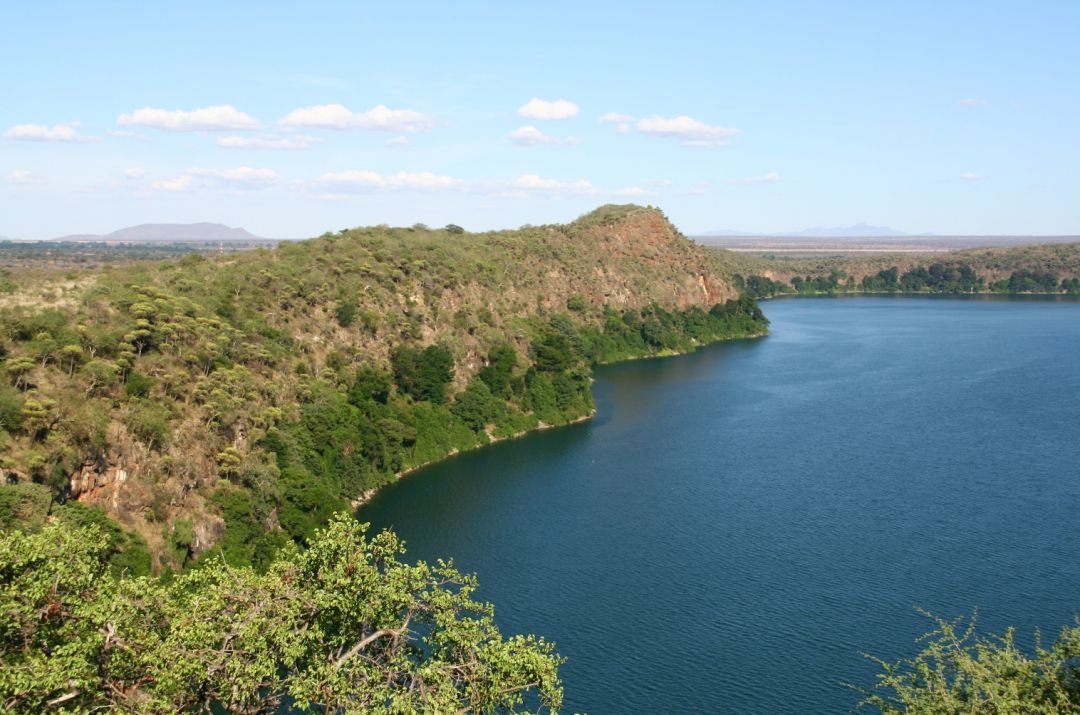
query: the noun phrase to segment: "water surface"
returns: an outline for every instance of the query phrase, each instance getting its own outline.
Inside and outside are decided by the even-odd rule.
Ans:
[[[862,652],[893,659],[916,653],[914,639],[931,626],[916,606],[950,618],[977,610],[986,629],[1056,632],[1080,609],[1080,302],[994,299],[843,298],[772,301],[764,304],[773,332],[765,339],[716,345],[687,356],[622,364],[597,369],[598,416],[589,423],[541,433],[455,458],[410,476],[381,493],[358,514],[378,528],[392,526],[408,541],[410,559],[452,556],[459,568],[479,574],[481,598],[495,602],[503,631],[544,634],[569,660],[563,669],[567,712],[845,713],[859,700],[842,682],[869,684],[875,671]]]

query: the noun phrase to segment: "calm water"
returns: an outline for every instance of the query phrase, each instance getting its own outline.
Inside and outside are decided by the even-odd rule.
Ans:
[[[689,356],[611,366],[596,372],[597,419],[471,453],[413,475],[381,493],[359,516],[377,527],[392,526],[408,541],[410,559],[452,556],[460,569],[479,573],[482,598],[496,602],[497,620],[506,632],[534,632],[554,639],[565,657],[566,712],[845,713],[859,700],[842,682],[870,683],[875,669],[860,653],[894,659],[916,653],[915,638],[930,627],[916,606],[950,618],[977,610],[987,630],[1014,624],[1027,635],[1037,627],[1053,635],[1080,610],[1080,303],[1063,301],[846,298],[773,301],[764,305],[774,333],[766,339],[714,346]]]

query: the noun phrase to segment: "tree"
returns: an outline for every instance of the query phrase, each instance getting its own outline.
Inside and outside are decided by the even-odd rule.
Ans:
[[[473,379],[464,391],[458,395],[450,411],[473,431],[478,432],[482,431],[487,423],[494,417],[494,404],[491,391],[486,383],[480,379]]]
[[[401,391],[412,396],[416,400],[426,400],[440,405],[446,401],[445,388],[453,378],[453,357],[445,346],[436,344],[427,347],[421,351],[411,347],[399,346],[391,352],[391,363],[394,373],[394,379]]]
[[[518,365],[518,353],[509,343],[500,343],[493,346],[488,356],[488,364],[479,370],[478,376],[488,387],[493,395],[507,397],[510,390],[510,384],[514,371]]]
[[[12,532],[0,536],[0,575],[7,586],[0,591],[0,700],[10,712],[77,712],[101,710],[148,713],[201,712],[274,713],[288,699],[294,707],[317,712],[510,712],[557,709],[563,697],[557,670],[562,662],[550,643],[532,636],[504,637],[493,623],[493,607],[472,599],[477,581],[446,564],[404,563],[398,559],[405,552],[399,539],[388,531],[367,539],[366,527],[343,513],[316,535],[307,551],[287,546],[264,574],[215,560],[170,581],[143,577],[111,578],[103,561],[108,541],[97,527],[73,528],[61,520],[34,533]]]
[[[357,311],[356,303],[351,300],[340,303],[336,311],[336,316],[338,323],[341,327],[348,327],[354,323]]]
[[[29,388],[30,384],[27,374],[35,368],[36,364],[33,359],[26,357],[16,357],[14,358],[8,358],[5,363],[6,370],[10,375],[15,376],[14,385],[25,392]]]
[[[360,405],[367,401],[373,401],[384,406],[389,398],[392,380],[389,374],[381,370],[367,366],[361,366],[356,373],[354,381],[348,392],[349,402],[355,405]]]
[[[1048,650],[1037,645],[1034,657],[1027,657],[1016,645],[1012,628],[1001,637],[980,637],[976,635],[974,618],[964,625],[963,620],[950,622],[935,618],[938,627],[923,638],[928,644],[914,659],[897,663],[876,660],[882,668],[875,690],[865,691],[861,707],[873,707],[884,715],[975,713],[982,715],[1010,715],[1014,714],[1063,715],[1080,711],[1080,668],[1077,664],[1080,653],[1080,626],[1068,627]]]

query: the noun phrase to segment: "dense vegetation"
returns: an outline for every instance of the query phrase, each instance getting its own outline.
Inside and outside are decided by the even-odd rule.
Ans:
[[[1080,295],[1080,244],[1049,244],[1010,248],[976,249],[929,255],[887,255],[831,258],[822,260],[762,258],[725,252],[737,285],[748,294],[758,299],[782,295],[810,295],[852,293],[936,293],[1061,294]]]
[[[118,547],[119,552],[149,549],[155,570],[183,569],[211,549],[235,565],[269,566],[276,551],[289,542],[304,543],[334,513],[403,472],[453,453],[538,427],[566,423],[591,414],[590,364],[683,351],[720,339],[763,334],[767,324],[757,306],[725,284],[720,258],[685,239],[655,209],[603,207],[572,224],[484,234],[421,227],[356,229],[266,250],[220,256],[191,255],[170,263],[145,263],[65,277],[48,291],[16,291],[0,300],[0,466],[7,481],[40,485],[58,505],[71,498],[100,506],[142,540]]]
[[[313,534],[307,549],[284,548],[263,573],[207,559],[199,568],[170,580],[146,577],[112,578],[109,573],[110,538],[96,526],[73,526],[65,518],[31,531],[8,530],[0,534],[0,706],[3,712],[276,713],[284,707],[305,712],[508,712],[556,709],[563,698],[552,644],[530,636],[504,637],[493,623],[493,607],[472,599],[476,579],[460,574],[449,564],[403,563],[401,543],[388,531],[368,539],[364,527],[346,514]]]

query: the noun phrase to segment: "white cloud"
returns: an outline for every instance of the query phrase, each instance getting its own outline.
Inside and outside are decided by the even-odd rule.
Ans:
[[[600,117],[599,122],[607,124],[614,124],[617,133],[624,134],[630,131],[632,122],[634,121],[634,117],[630,115],[617,113],[607,113]]]
[[[984,107],[989,105],[989,101],[981,98],[964,98],[959,101],[960,106],[967,107]]]
[[[403,135],[400,135],[384,141],[384,146],[390,148],[409,146],[409,141],[407,137]]]
[[[132,166],[134,167],[129,167],[124,170],[123,174],[126,179],[133,180],[137,180],[142,178],[145,176],[146,172],[144,168],[139,166]]]
[[[745,178],[738,181],[737,183],[751,184],[762,183],[775,183],[781,180],[780,174],[776,172],[769,172],[764,174]]]
[[[33,124],[24,124],[11,127],[3,135],[6,139],[32,141],[59,142],[76,142],[89,141],[88,137],[81,136],[77,131],[74,124],[58,124],[53,126]]]
[[[968,171],[960,173],[960,179],[967,181],[977,181],[983,178],[980,174]]]
[[[176,192],[190,190],[193,186],[195,181],[193,176],[185,174],[175,178],[154,182],[153,187],[159,189]]]
[[[108,136],[118,138],[131,138],[139,135],[134,132],[123,130],[107,130],[106,133]]]
[[[701,121],[684,115],[670,118],[654,116],[638,120],[635,125],[638,131],[646,135],[666,137],[681,139],[685,146],[721,146],[727,143],[728,139],[741,133],[739,129],[709,125]]]
[[[156,188],[171,191],[183,191],[196,189],[210,182],[221,184],[237,189],[256,189],[268,187],[277,181],[278,175],[273,170],[266,168],[255,168],[244,166],[226,169],[190,168],[183,175],[170,179],[158,181],[152,185]]]
[[[534,192],[548,194],[594,194],[599,191],[592,183],[583,178],[576,181],[563,181],[551,179],[546,179],[534,174],[523,174],[511,183],[511,190]]]
[[[259,123],[247,114],[239,111],[230,105],[216,105],[191,111],[179,110],[168,110],[157,108],[145,107],[128,114],[121,114],[117,119],[117,124],[124,126],[142,126],[172,131],[208,131],[256,129]]]
[[[553,101],[547,101],[535,97],[520,107],[516,112],[521,116],[534,119],[547,120],[556,120],[569,118],[577,115],[579,111],[578,105],[564,99],[560,99]]]
[[[6,176],[7,183],[23,185],[41,183],[44,181],[44,177],[28,170],[20,169],[16,169],[9,172]]]
[[[618,189],[613,192],[615,195],[622,196],[638,197],[650,195],[650,192],[639,186],[632,186]]]
[[[559,144],[563,142],[558,138],[545,134],[537,128],[531,125],[525,125],[514,130],[508,133],[507,137],[512,142],[519,145],[527,146],[543,144]]]
[[[255,168],[243,166],[227,169],[212,169],[198,168],[190,169],[187,173],[193,176],[209,178],[226,183],[251,186],[270,184],[277,180],[278,176],[273,170],[266,168]]]
[[[646,182],[646,186],[662,187],[671,186],[673,183],[671,179],[665,179],[657,179]]]
[[[404,109],[394,110],[380,104],[364,113],[356,113],[339,104],[329,104],[295,109],[280,121],[284,126],[300,126],[343,130],[355,128],[398,133],[406,133],[430,130],[433,125],[431,118],[424,114],[413,110]]]
[[[464,187],[464,183],[461,179],[429,172],[401,172],[385,176],[377,172],[365,170],[348,170],[326,173],[320,177],[320,185],[340,190],[418,190],[427,191],[459,189]]]
[[[235,135],[219,136],[216,143],[222,147],[232,149],[281,150],[307,150],[317,141],[314,137],[300,135],[279,137],[271,136],[250,137]]]

